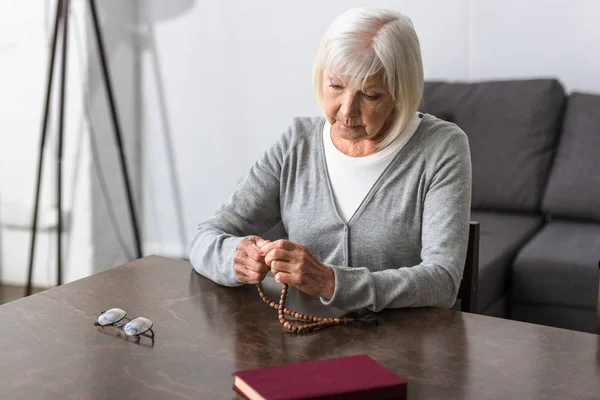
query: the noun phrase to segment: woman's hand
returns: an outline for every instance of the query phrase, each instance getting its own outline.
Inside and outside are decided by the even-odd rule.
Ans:
[[[249,236],[239,242],[238,246],[233,258],[234,260],[234,267],[238,280],[245,283],[254,284],[262,282],[269,270],[269,266],[265,264],[264,256],[259,253],[260,248],[271,242],[256,236]]]
[[[335,287],[335,278],[333,270],[322,263],[312,254],[306,246],[285,240],[280,240],[266,244],[260,248],[259,254],[264,255],[265,262],[270,268],[274,276],[276,281],[289,284],[308,294],[325,298],[330,299],[333,295]]]

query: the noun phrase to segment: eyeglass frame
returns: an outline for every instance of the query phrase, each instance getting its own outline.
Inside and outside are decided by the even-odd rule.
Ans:
[[[104,325],[100,324],[97,320],[94,323],[95,326],[100,326],[102,329],[106,326],[112,326],[120,329],[129,337],[135,337],[138,341],[140,336],[148,337],[154,342],[155,335],[152,329],[154,325],[153,321],[145,317],[137,317],[133,318],[127,317],[127,311],[123,310],[125,314],[122,318],[112,323]],[[144,332],[133,335],[129,335],[123,328],[126,324],[121,321],[126,320],[129,322],[138,318],[145,318],[151,322],[150,327]],[[99,314],[99,318],[102,315],[109,310],[104,310]],[[147,335],[147,332],[151,332],[152,336]]]

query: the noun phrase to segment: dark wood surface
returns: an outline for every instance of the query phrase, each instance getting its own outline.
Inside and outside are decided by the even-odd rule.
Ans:
[[[233,289],[220,287],[195,273],[187,262],[157,257],[148,257],[102,273],[0,306],[0,397],[4,399],[235,399],[231,374],[236,370],[330,357],[366,353],[408,381],[409,399],[591,399],[600,397],[600,336],[435,308],[390,310],[379,313],[379,327],[340,326],[304,335],[288,334],[278,324],[275,311],[261,302],[253,285]],[[145,316],[155,321],[155,343],[144,337],[137,343],[115,328],[101,329],[92,325],[101,311],[113,307],[123,308],[132,316]],[[307,312],[314,311],[300,294],[291,295],[291,303]],[[272,281],[265,287],[275,295],[279,287]]]

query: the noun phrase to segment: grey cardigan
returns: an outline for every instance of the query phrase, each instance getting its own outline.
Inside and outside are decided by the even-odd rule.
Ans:
[[[455,301],[462,276],[467,247],[471,194],[471,169],[469,145],[465,133],[455,125],[426,114],[415,134],[399,152],[374,185],[347,224],[339,216],[333,199],[324,156],[322,134],[325,118],[296,118],[286,132],[263,155],[240,182],[228,201],[220,207],[211,218],[200,224],[191,246],[190,261],[198,273],[222,285],[235,286],[242,284],[236,277],[233,265],[233,256],[240,240],[249,235],[262,235],[281,221],[291,241],[306,245],[315,256],[334,270],[335,290],[331,299],[320,299],[323,304],[346,310],[367,309],[377,311],[387,308],[433,306],[451,307]]]

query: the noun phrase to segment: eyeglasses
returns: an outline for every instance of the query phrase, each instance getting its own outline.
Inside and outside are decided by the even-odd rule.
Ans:
[[[102,312],[101,312],[97,321],[94,325],[103,327],[106,326],[114,326],[120,328],[129,336],[133,336],[139,339],[139,336],[145,336],[154,340],[154,333],[152,329],[153,325],[152,321],[144,317],[130,318],[126,316],[128,314],[124,310],[117,308],[113,308]],[[126,324],[123,320],[128,321]]]

